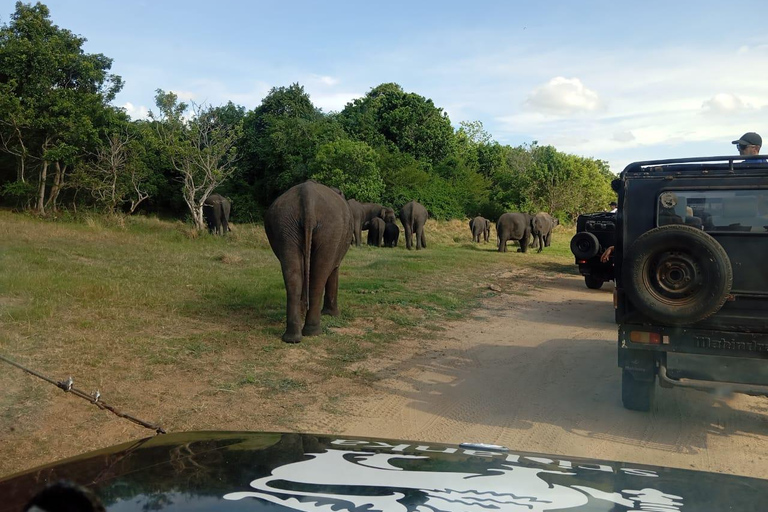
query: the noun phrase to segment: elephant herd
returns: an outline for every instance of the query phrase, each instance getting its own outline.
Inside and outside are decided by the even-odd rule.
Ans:
[[[286,312],[286,329],[282,337],[286,343],[299,343],[303,337],[321,333],[321,315],[338,316],[338,298],[339,267],[351,245],[361,246],[363,230],[368,230],[367,244],[379,247],[397,247],[399,233],[394,209],[375,203],[361,203],[354,199],[346,200],[340,190],[310,180],[293,187],[276,199],[264,215],[264,227],[271,247],[280,262],[287,297]],[[550,245],[552,231],[558,220],[548,214],[504,213],[497,222],[498,250],[505,253],[507,240],[517,240],[520,244],[519,252],[526,252],[532,235],[540,251]],[[426,208],[415,201],[411,201],[400,209],[398,216],[405,231],[406,248],[426,249],[424,228],[428,215]],[[491,221],[478,216],[470,221],[473,240],[479,242],[481,236],[488,242]]]
[[[534,215],[517,213],[504,213],[499,219],[496,225],[499,252],[506,252],[508,240],[517,241],[520,246],[518,252],[527,252],[528,247],[538,248],[538,253],[542,252],[544,247],[549,247],[551,243],[552,232],[559,223],[558,219],[545,212],[540,212]],[[486,243],[489,240],[491,221],[480,216],[478,216],[469,221],[469,226],[474,242],[479,243],[481,235]]]
[[[320,319],[323,314],[337,316],[339,312],[337,300],[338,292],[339,267],[351,244],[362,245],[362,231],[368,230],[368,245],[396,247],[400,231],[395,222],[395,210],[376,203],[361,203],[353,199],[346,201],[341,191],[310,180],[293,187],[276,199],[265,214],[264,227],[271,247],[280,262],[287,296],[286,329],[282,337],[284,342],[297,343],[304,337],[319,334],[321,330]],[[413,245],[412,237],[416,235],[416,249],[426,248],[423,228],[427,218],[426,208],[412,200],[401,209],[399,216],[405,231],[406,248],[410,249]]]

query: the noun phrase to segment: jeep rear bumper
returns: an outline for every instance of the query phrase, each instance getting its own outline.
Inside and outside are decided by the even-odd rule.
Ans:
[[[686,378],[673,378],[669,377],[665,363],[660,363],[658,370],[660,384],[663,387],[684,387],[701,390],[723,390],[734,393],[741,393],[755,396],[762,395],[768,396],[768,385],[750,384],[720,381],[715,381]]]

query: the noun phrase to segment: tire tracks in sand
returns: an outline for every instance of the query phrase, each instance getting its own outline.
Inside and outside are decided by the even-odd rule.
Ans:
[[[706,393],[682,389],[657,389],[653,411],[644,414],[623,409],[620,397],[620,376],[616,353],[616,326],[613,321],[612,288],[607,284],[603,290],[588,290],[580,277],[558,274],[542,280],[529,271],[520,270],[495,277],[503,292],[486,300],[473,319],[448,324],[436,341],[414,342],[396,358],[392,357],[377,370],[386,377],[376,383],[370,396],[347,399],[341,409],[350,413],[336,418],[337,433],[432,442],[485,442],[504,445],[515,451],[533,451],[556,455],[586,457],[712,471],[768,478],[768,399],[738,395],[722,399]]]

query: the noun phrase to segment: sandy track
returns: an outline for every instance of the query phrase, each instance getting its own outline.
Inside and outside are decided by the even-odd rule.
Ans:
[[[658,388],[653,411],[644,414],[622,408],[611,285],[600,291],[587,290],[581,277],[556,274],[544,281],[522,271],[493,277],[503,293],[486,301],[473,319],[449,325],[436,341],[417,343],[410,352],[406,350],[375,370],[384,376],[370,396],[348,399],[343,409],[350,413],[335,425],[345,434],[452,443],[471,441],[503,444],[510,449],[680,467],[768,478],[768,398],[739,395],[722,398],[698,391]]]

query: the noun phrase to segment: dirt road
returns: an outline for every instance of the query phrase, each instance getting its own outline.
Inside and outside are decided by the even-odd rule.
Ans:
[[[348,414],[341,421],[320,416],[304,425],[311,430],[340,431],[346,434],[453,443],[470,441],[500,444],[518,451],[531,451],[678,467],[768,478],[768,398],[739,395],[719,398],[706,393],[680,389],[657,389],[655,405],[650,413],[631,412],[622,407],[610,284],[599,291],[587,290],[581,277],[555,273],[543,280],[521,270],[519,274],[508,273],[493,277],[503,292],[485,301],[472,320],[450,325],[433,340],[418,343],[371,368],[384,377],[368,397],[347,399],[341,408]]]

